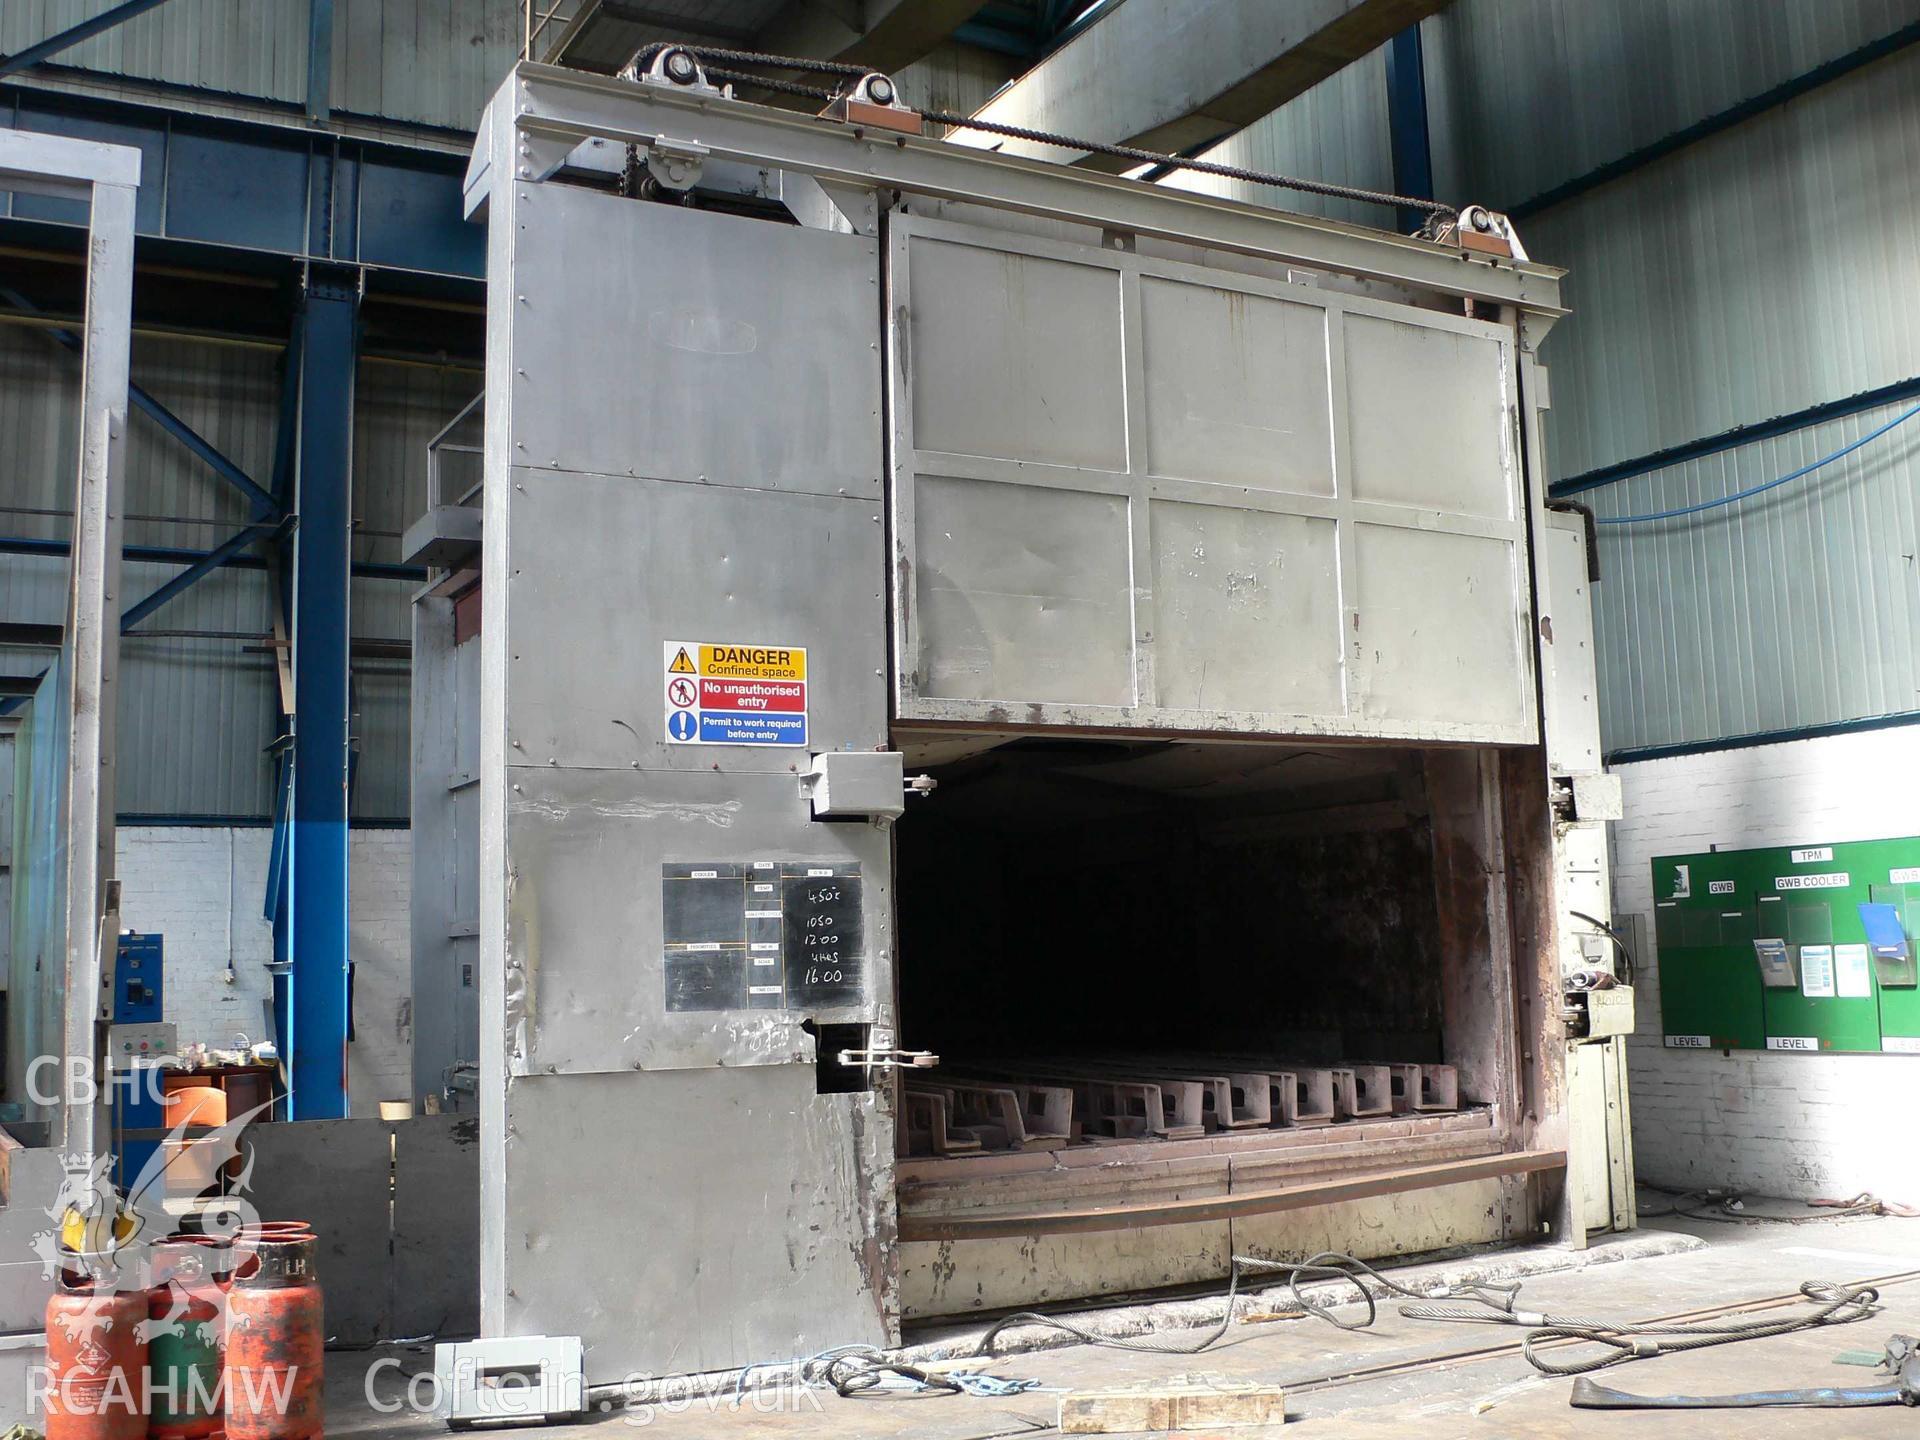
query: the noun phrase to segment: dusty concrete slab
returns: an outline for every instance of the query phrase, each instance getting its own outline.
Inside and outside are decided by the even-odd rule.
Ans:
[[[1743,1439],[1849,1440],[1912,1434],[1913,1413],[1897,1406],[1883,1410],[1625,1414],[1574,1411],[1566,1405],[1570,1381],[1539,1376],[1511,1349],[1521,1332],[1505,1326],[1443,1325],[1403,1318],[1387,1303],[1371,1329],[1346,1333],[1313,1318],[1236,1324],[1222,1341],[1199,1355],[1144,1354],[1086,1345],[1009,1355],[994,1366],[995,1374],[1037,1379],[1050,1389],[1103,1388],[1200,1376],[1286,1385],[1289,1391],[1289,1435],[1418,1435],[1424,1440],[1496,1436],[1723,1437],[1737,1425]],[[1885,1287],[1882,1313],[1854,1325],[1634,1362],[1604,1371],[1604,1383],[1639,1392],[1724,1392],[1766,1386],[1862,1383],[1870,1372],[1834,1363],[1841,1350],[1878,1349],[1892,1332],[1920,1333],[1920,1220],[1868,1218],[1771,1227],[1663,1220],[1668,1251],[1524,1277],[1523,1306],[1562,1313],[1648,1318],[1790,1293],[1805,1279],[1852,1281],[1899,1274],[1913,1277]],[[954,1396],[847,1399],[786,1388],[753,1391],[737,1406],[727,1394],[606,1410],[589,1422],[537,1431],[553,1440],[606,1440],[636,1427],[679,1440],[779,1440],[816,1436],[974,1440],[1049,1431],[1058,1402],[1055,1393],[1031,1393],[1000,1399]],[[400,1398],[408,1375],[431,1365],[422,1351],[330,1355],[328,1435],[387,1440],[439,1432],[436,1421],[406,1412],[376,1413],[361,1379],[374,1360],[385,1361],[371,1393],[383,1405]],[[1139,1343],[1190,1344],[1194,1331],[1134,1337]],[[1615,1240],[1599,1248],[1615,1258],[1635,1251]],[[1675,1236],[1702,1243],[1677,1250]]]

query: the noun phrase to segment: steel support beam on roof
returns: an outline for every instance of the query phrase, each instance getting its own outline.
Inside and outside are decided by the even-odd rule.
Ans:
[[[254,481],[240,466],[221,452],[183,420],[141,387],[129,386],[129,399],[134,406],[154,420],[168,434],[201,460],[223,480],[247,498],[261,515],[270,514],[274,509],[271,495]],[[69,332],[55,331],[56,338],[66,337]]]
[[[123,547],[123,559],[134,562],[191,566],[203,561],[210,552],[184,547],[127,545]],[[352,567],[353,577],[416,582],[423,582],[429,577],[425,567],[373,561],[355,561]],[[0,536],[0,554],[44,555],[65,557],[72,552],[68,541],[35,537]],[[219,568],[262,570],[268,568],[268,562],[258,556],[242,553],[228,556]]]
[[[536,59],[605,74],[616,74],[642,46],[662,39],[663,32],[694,44],[717,43],[722,47],[861,64],[877,70],[894,70],[921,58],[952,35],[982,7],[986,0],[792,0],[755,32],[725,22],[725,17],[677,16],[658,7],[613,0],[585,0],[552,43],[536,41]],[[809,102],[778,97],[781,103],[802,107]]]
[[[221,544],[166,581],[121,614],[121,634],[137,633],[135,629],[139,622],[206,577],[275,529],[278,522],[262,520],[243,527]]]
[[[460,175],[466,159],[441,149],[386,143],[272,123],[200,115],[16,85],[0,85],[0,130],[77,133],[144,151],[147,178],[135,216],[138,236],[170,242],[170,259],[191,252],[196,263],[227,265],[235,256],[277,255],[351,263],[374,269],[435,277],[435,290],[478,298],[484,259],[484,233],[460,218]],[[72,188],[0,184],[1,231],[10,226],[85,225],[84,196]]]
[[[164,4],[167,0],[123,0],[120,4],[67,28],[20,51],[0,58],[0,77],[20,72],[56,54]]]
[[[468,213],[478,215],[484,206],[494,163],[537,180],[552,174],[579,141],[595,137],[645,145],[659,137],[696,136],[711,158],[802,172],[865,190],[883,187],[1139,235],[1146,235],[1519,307],[1548,320],[1565,313],[1558,300],[1561,270],[1324,219],[1008,155],[985,156],[941,140],[876,135],[760,106],[707,100],[662,86],[640,85],[562,68],[521,63],[490,105],[466,179]],[[498,130],[499,109],[511,101],[511,142]]]
[[[984,0],[854,0],[850,5],[836,0],[791,0],[757,35],[752,48],[775,54],[839,60],[891,72],[919,59],[941,44],[983,7]]]
[[[59,650],[65,637],[63,625],[15,621],[0,621],[0,645]]]
[[[1445,6],[1446,0],[1293,0],[1251,5],[1242,0],[1128,0],[1101,12],[1095,21],[975,112],[982,119],[1111,144],[1124,144],[1188,155],[1254,122]],[[1059,162],[1075,151],[961,130],[953,137],[958,143]],[[1131,161],[1083,153],[1076,163],[1113,173],[1133,168]]]
[[[280,475],[275,474],[276,492],[269,492],[177,415],[140,387],[128,384],[128,400],[248,499],[253,513],[248,524],[213,550],[191,558],[185,569],[121,613],[121,634],[130,633],[139,622],[181,593],[243,553],[255,541],[274,531],[286,509],[279,493]],[[282,449],[292,428],[291,419],[296,393],[290,385],[284,387],[281,403]],[[39,313],[36,306],[15,291],[0,286],[0,300],[27,313]],[[80,338],[65,328],[54,328],[47,333],[60,344],[79,353],[83,348]],[[297,359],[289,354],[286,374],[297,376]]]
[[[302,331],[297,497],[299,521],[294,540],[292,649],[295,712],[289,837],[289,1009],[288,1062],[290,1120],[343,1118],[347,1114],[346,1053],[349,1019],[347,838],[350,734],[349,605],[350,596],[352,409],[360,291],[357,271],[314,267],[308,276]]]
[[[104,947],[118,929],[118,882],[114,878],[114,796],[119,632],[114,611],[120,580],[135,198],[140,174],[139,153],[89,140],[0,131],[0,184],[21,185],[36,193],[80,196],[87,200],[89,236],[85,289],[77,478],[66,631],[66,764],[54,843],[64,845],[64,970],[62,982],[60,1139],[65,1148],[90,1163],[103,1139],[103,1004],[109,979]]]
[[[1434,198],[1428,109],[1420,28],[1416,24],[1397,34],[1387,47],[1386,60],[1390,144],[1393,172],[1393,188],[1399,194],[1421,198]],[[1408,231],[1418,230],[1426,220],[1425,213],[1402,206],[1399,212],[1399,228]]]

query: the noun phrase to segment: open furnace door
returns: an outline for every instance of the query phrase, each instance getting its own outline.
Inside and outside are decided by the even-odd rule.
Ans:
[[[583,1335],[588,1382],[725,1368],[895,1335],[891,1090],[817,1064],[820,1051],[891,1041],[891,855],[884,827],[815,821],[799,781],[814,753],[886,746],[878,260],[876,240],[500,176],[491,188],[481,758],[483,1328],[488,1335]]]
[[[1080,727],[1364,737],[1513,745],[1538,744],[1512,328],[1351,294],[1109,248],[1070,244],[917,216],[893,216],[889,253],[896,713],[907,724]]]

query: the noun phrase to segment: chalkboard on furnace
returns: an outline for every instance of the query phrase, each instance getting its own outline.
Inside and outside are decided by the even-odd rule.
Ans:
[[[864,943],[861,884],[857,866],[817,867],[788,866],[783,875],[783,940],[787,1003],[794,1008],[826,1008],[860,1003],[864,989]]]
[[[672,862],[662,866],[664,1008],[670,1012],[742,1010],[823,1009],[862,1004],[865,992],[865,947],[860,866],[852,863],[838,865],[758,859],[742,861]]]

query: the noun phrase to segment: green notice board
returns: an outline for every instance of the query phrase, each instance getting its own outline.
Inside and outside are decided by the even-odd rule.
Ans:
[[[1920,1053],[1920,993],[1909,939],[1903,957],[1889,951],[1885,932],[1870,936],[1859,907],[1864,903],[1891,906],[1904,937],[1920,936],[1920,838],[1706,852],[1653,859],[1652,876],[1665,1044],[1671,1048]]]

